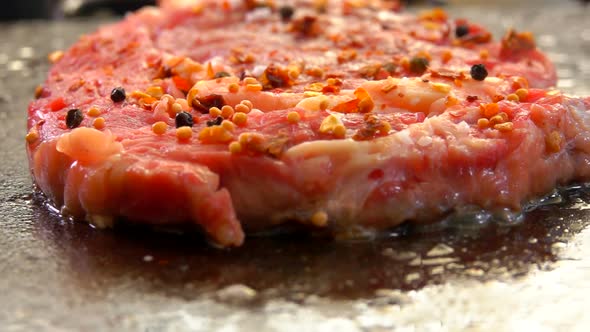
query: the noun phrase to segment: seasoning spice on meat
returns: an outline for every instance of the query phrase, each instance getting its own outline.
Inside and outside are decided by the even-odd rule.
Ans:
[[[175,124],[177,128],[183,127],[185,126],[192,127],[194,123],[193,118],[191,114],[187,112],[180,112],[176,114],[175,119]]]
[[[111,92],[110,97],[113,102],[118,103],[124,101],[126,98],[126,94],[124,88],[120,87],[115,87]]]
[[[191,9],[173,5],[130,13],[122,22],[108,25],[85,37],[60,55],[30,105],[26,146],[36,183],[53,202],[92,222],[95,211],[111,221],[119,217],[143,223],[199,225],[211,240],[224,247],[242,245],[245,230],[275,226],[288,221],[345,232],[386,230],[403,222],[428,222],[473,205],[490,212],[520,209],[522,203],[543,193],[533,188],[549,188],[589,173],[568,167],[590,149],[589,142],[577,139],[587,131],[587,102],[543,88],[556,84],[552,63],[535,47],[532,34],[511,32],[500,42],[492,42],[490,32],[475,22],[451,19],[439,8],[414,18],[383,9],[379,1],[319,0],[297,2],[296,8],[271,0],[226,1],[204,0]],[[532,179],[521,172],[546,175]]]
[[[67,112],[66,119],[66,126],[71,129],[78,127],[81,123],[84,117],[80,109],[71,109]]]
[[[209,113],[209,109],[213,107],[221,108],[226,105],[225,99],[222,95],[216,94],[211,94],[204,97],[197,97],[192,100],[192,108],[201,113],[205,114]]]
[[[488,76],[488,72],[484,64],[476,64],[471,67],[470,73],[473,79],[480,81],[482,81]]]

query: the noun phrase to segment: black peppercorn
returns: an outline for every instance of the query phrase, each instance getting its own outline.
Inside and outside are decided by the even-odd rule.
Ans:
[[[116,103],[121,102],[125,100],[126,96],[125,90],[121,87],[117,87],[112,90],[110,96],[112,101]]]
[[[469,27],[466,25],[458,25],[455,30],[455,34],[457,38],[460,38],[469,34]]]
[[[81,123],[84,117],[80,109],[71,109],[67,112],[66,119],[66,126],[71,129],[78,127]]]
[[[409,68],[411,72],[419,75],[423,74],[426,70],[429,64],[429,63],[428,59],[421,57],[414,57],[410,60],[410,64]]]
[[[294,8],[291,6],[286,5],[279,8],[279,13],[282,20],[282,21],[286,22],[290,20],[292,17],[294,13]]]
[[[176,128],[184,127],[185,126],[192,127],[194,122],[193,123],[193,118],[191,114],[183,111],[176,114],[175,118],[175,122]]]
[[[219,116],[214,119],[210,120],[207,121],[206,124],[208,127],[219,125],[221,125],[221,124],[223,121],[224,120],[223,117]]]
[[[471,67],[470,73],[473,79],[480,81],[483,81],[488,75],[488,73],[486,69],[484,64],[476,64]]]

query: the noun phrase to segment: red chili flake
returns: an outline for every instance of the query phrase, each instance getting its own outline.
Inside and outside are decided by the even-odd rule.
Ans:
[[[315,37],[319,35],[321,31],[317,17],[307,15],[303,17],[293,21],[290,30],[297,33],[303,37]]]
[[[470,96],[467,96],[466,100],[469,102],[473,102],[479,99],[478,96],[468,95]]]
[[[260,79],[264,89],[267,90],[284,87],[288,87],[292,85],[292,83],[288,73],[286,69],[275,65],[271,63],[265,70]]]
[[[502,39],[501,46],[500,56],[509,56],[514,53],[531,50],[536,48],[536,46],[533,34],[529,32],[523,32],[519,33],[512,29],[509,29]]]
[[[391,128],[389,124],[384,121],[379,120],[373,113],[369,113],[364,115],[364,126],[356,131],[352,138],[358,141],[368,140],[372,139],[379,133],[382,135],[386,135]]]
[[[48,105],[49,109],[54,112],[57,111],[58,111],[66,107],[67,105],[64,101],[62,97],[58,97],[50,102]]]
[[[332,111],[342,113],[354,113],[358,112],[358,105],[360,101],[359,99],[354,99],[346,102],[341,103],[335,106],[332,110]]]
[[[190,82],[187,80],[177,75],[176,75],[172,77],[172,79],[176,87],[180,90],[185,93],[189,91],[190,90],[192,86]]]
[[[322,88],[322,93],[327,94],[325,93],[329,93],[338,94],[339,93],[341,89],[341,85],[327,85]]]

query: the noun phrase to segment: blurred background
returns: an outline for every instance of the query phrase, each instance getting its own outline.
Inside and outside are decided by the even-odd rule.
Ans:
[[[158,0],[19,0],[17,1],[11,0],[2,2],[3,9],[0,13],[0,20],[45,19],[59,19],[64,17],[114,15],[123,15],[125,12],[135,10],[146,5],[155,5]],[[447,4],[459,4],[470,5],[479,3],[488,5],[517,4],[517,1],[509,0],[494,0],[490,1],[474,0],[401,0],[406,5],[432,5],[443,6]],[[538,0],[533,2],[540,4],[553,2],[554,3],[559,3],[567,0]],[[570,0],[588,4],[590,0]],[[530,5],[533,1],[528,1]]]
[[[72,16],[79,16],[98,15],[103,14],[110,15],[114,14],[121,15],[128,11],[134,10],[146,5],[154,5],[157,0],[16,0],[18,1],[11,0],[2,2],[3,9],[0,13],[0,20],[39,19],[57,19]]]

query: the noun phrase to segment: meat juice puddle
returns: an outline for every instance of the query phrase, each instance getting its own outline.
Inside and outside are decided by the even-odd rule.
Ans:
[[[140,275],[151,290],[182,297],[191,298],[235,284],[245,285],[256,291],[260,298],[280,297],[303,303],[309,294],[337,298],[365,298],[383,294],[385,289],[412,290],[458,278],[483,280],[512,278],[526,275],[531,268],[551,269],[552,263],[559,260],[559,251],[569,239],[587,225],[590,196],[590,185],[576,185],[561,189],[527,206],[525,214],[503,219],[488,213],[481,215],[475,209],[449,216],[437,224],[424,226],[404,225],[389,232],[348,240],[334,240],[301,232],[249,237],[243,247],[220,250],[207,245],[201,236],[193,232],[185,233],[155,232],[147,227],[125,224],[117,225],[113,231],[95,230],[82,223],[65,220],[57,214],[57,210],[49,211],[39,204],[33,204],[39,237],[55,247],[60,259],[71,267],[72,278],[84,288],[89,287],[86,280],[99,280],[100,287],[110,287],[109,280]]]

